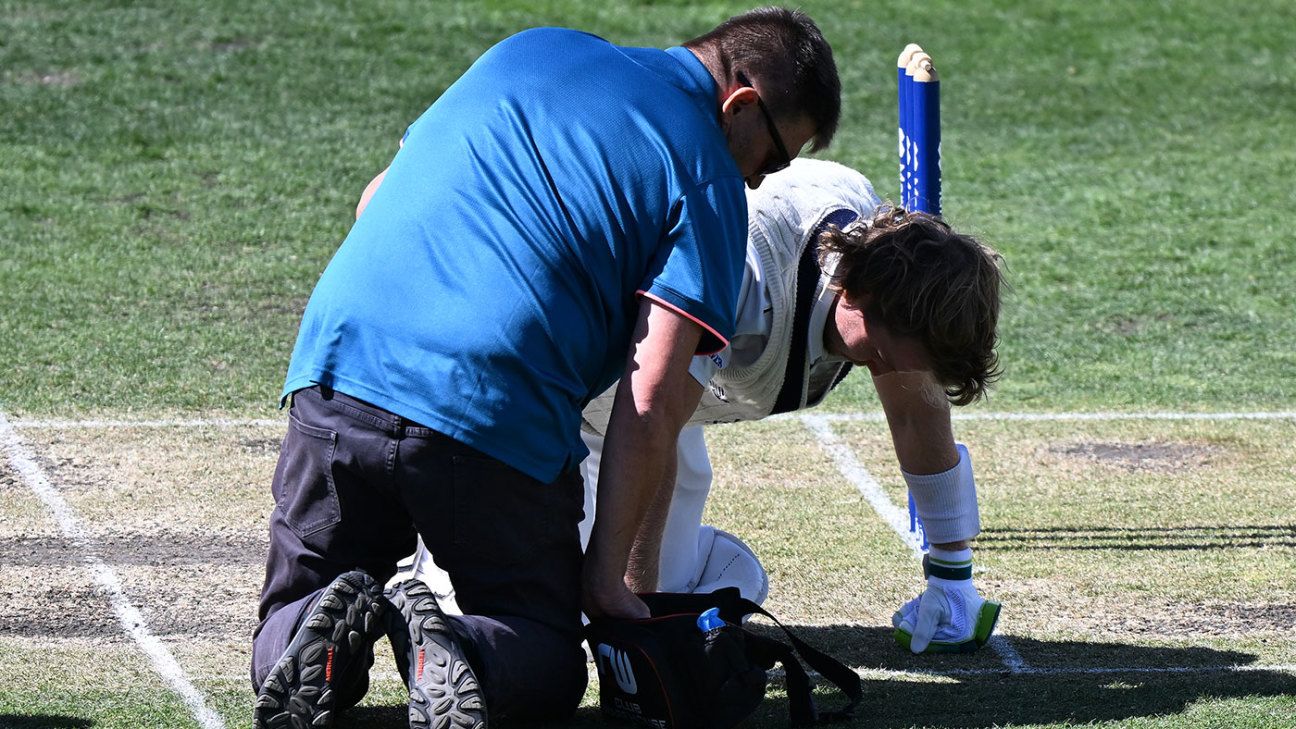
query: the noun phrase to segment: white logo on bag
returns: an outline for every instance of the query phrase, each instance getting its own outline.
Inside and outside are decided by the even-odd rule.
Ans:
[[[599,644],[598,651],[601,659],[606,659],[608,668],[612,673],[620,689],[631,696],[637,692],[637,683],[627,653],[617,650],[605,644]]]

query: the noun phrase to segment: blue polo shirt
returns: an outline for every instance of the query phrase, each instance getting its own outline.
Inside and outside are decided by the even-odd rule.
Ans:
[[[664,50],[619,47],[586,33],[548,28],[525,31],[492,47],[412,125],[383,182],[320,278],[306,309],[283,393],[321,383],[431,427],[547,483],[587,455],[578,435],[582,407],[622,374],[641,294],[674,309],[704,327],[703,352],[722,349],[733,329],[747,236],[744,184],[719,125],[715,84],[703,65],[683,47]]]

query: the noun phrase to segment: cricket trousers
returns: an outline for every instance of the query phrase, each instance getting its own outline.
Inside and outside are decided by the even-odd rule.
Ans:
[[[576,468],[547,485],[445,435],[328,388],[312,387],[293,394],[289,423],[272,483],[275,506],[270,518],[270,546],[253,645],[251,679],[256,691],[284,652],[305,615],[336,576],[362,568],[382,584],[394,574],[397,561],[413,552],[420,534],[438,565],[449,573],[463,617],[450,616],[451,624],[479,681],[491,717],[550,719],[570,716],[582,699],[587,679],[580,620],[582,481]],[[368,689],[367,670],[339,681],[339,706],[355,704]]]

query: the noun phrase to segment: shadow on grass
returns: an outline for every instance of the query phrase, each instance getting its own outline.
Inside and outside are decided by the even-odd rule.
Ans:
[[[1010,637],[1011,645],[1028,665],[1027,673],[1012,673],[989,645],[975,654],[959,656],[913,656],[897,648],[888,629],[850,626],[795,627],[799,635],[850,665],[864,668],[937,674],[935,679],[925,676],[865,679],[865,700],[854,727],[894,727],[922,726],[961,729],[1023,724],[1074,723],[1079,724],[1178,714],[1199,700],[1237,697],[1296,696],[1296,675],[1251,666],[1256,659],[1252,654],[1201,647],[1173,647],[1067,641],[1043,641]],[[827,696],[822,703],[831,706],[835,697]],[[760,726],[776,726],[774,720]]]
[[[916,675],[865,679],[865,698],[854,721],[833,726],[887,729],[918,726],[936,729],[974,729],[1023,724],[1083,724],[1180,714],[1197,701],[1243,697],[1296,696],[1296,675],[1253,667],[1255,655],[1200,647],[1172,647],[1066,641],[1052,642],[1010,637],[1011,645],[1029,665],[1028,672],[1012,673],[990,646],[970,655],[912,656],[894,644],[890,630],[877,627],[841,626],[791,626],[798,635],[853,667],[908,672]],[[348,711],[338,726],[365,729],[405,725],[405,706],[357,707]],[[779,677],[771,679],[771,692],[748,725],[748,729],[774,729],[788,726],[788,706]],[[499,722],[504,727],[543,729],[625,726],[604,720],[596,707],[582,707],[570,721],[543,723]],[[838,708],[845,700],[833,690],[819,690],[816,699],[822,709]],[[752,625],[753,630],[773,636],[782,635],[765,625]]]
[[[95,722],[89,719],[59,715],[35,715],[27,716],[4,714],[0,714],[0,727],[7,729],[83,729],[95,726]]]
[[[978,548],[983,551],[1058,550],[1182,551],[1193,550],[1274,547],[1296,547],[1296,524],[1212,525],[1173,527],[1146,527],[1070,526],[1039,528],[988,530],[977,538]]]

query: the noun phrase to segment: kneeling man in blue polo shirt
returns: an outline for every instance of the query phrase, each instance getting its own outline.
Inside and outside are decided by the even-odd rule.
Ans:
[[[324,725],[366,693],[374,640],[387,631],[410,690],[410,726],[486,726],[488,717],[557,718],[573,712],[586,686],[580,614],[642,618],[648,611],[624,583],[631,544],[674,456],[676,439],[703,392],[688,370],[693,355],[721,350],[732,334],[747,237],[743,187],[787,166],[804,146],[826,147],[837,126],[841,95],[830,48],[811,20],[799,12],[765,8],[733,18],[684,46],[662,50],[616,46],[589,34],[552,28],[524,31],[491,48],[411,126],[389,168],[367,189],[365,210],[322,275],[306,308],[282,395],[291,405],[289,426],[274,477],[269,554],[252,657],[255,726]],[[620,377],[602,458],[597,521],[582,562],[581,410]],[[415,583],[384,595],[381,586],[420,536],[452,579],[464,616],[444,616],[431,593]]]

